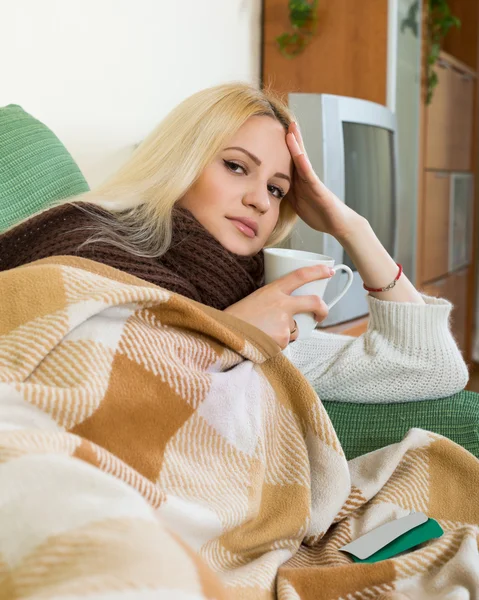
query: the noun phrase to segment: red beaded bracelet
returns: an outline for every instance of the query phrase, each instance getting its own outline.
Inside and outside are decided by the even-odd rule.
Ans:
[[[363,288],[368,291],[371,292],[384,292],[388,291],[393,288],[400,277],[402,273],[402,265],[398,263],[396,263],[399,268],[399,270],[398,274],[394,280],[393,282],[392,282],[387,286],[383,288],[377,289],[370,288],[368,287],[363,283]]]

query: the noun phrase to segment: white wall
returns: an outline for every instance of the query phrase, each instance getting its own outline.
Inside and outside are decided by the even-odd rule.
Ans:
[[[134,146],[180,101],[202,88],[232,80],[246,80],[257,84],[260,72],[260,24],[261,0],[56,0],[17,0],[2,3],[0,25],[0,55],[2,59],[0,90],[0,106],[12,103],[20,105],[51,128],[71,152],[92,188],[121,165],[131,153]]]
[[[390,26],[389,37],[396,47],[390,54],[395,56],[389,67],[389,72],[390,94],[388,94],[388,105],[396,113],[398,142],[398,206],[399,210],[398,225],[398,262],[401,263],[408,278],[416,284],[417,221],[419,142],[419,122],[421,66],[420,62],[421,46],[420,34],[415,35],[410,27],[403,28],[403,23],[409,14],[409,10],[416,0],[389,0],[390,16]],[[420,27],[423,1],[419,0],[417,19],[420,33]]]

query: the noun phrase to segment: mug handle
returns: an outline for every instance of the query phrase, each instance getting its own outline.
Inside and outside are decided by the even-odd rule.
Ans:
[[[345,286],[341,292],[327,305],[328,309],[331,309],[346,293],[351,285],[352,285],[354,276],[352,270],[348,266],[343,264],[339,264],[332,267],[336,272],[341,269],[348,273],[348,280]]]

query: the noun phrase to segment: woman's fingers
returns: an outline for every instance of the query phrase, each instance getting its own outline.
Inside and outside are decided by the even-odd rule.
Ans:
[[[292,122],[289,130],[293,133],[298,145],[302,152],[306,155],[306,151],[304,145],[304,144],[301,133],[299,129],[299,127],[296,122]]]
[[[287,135],[287,138],[289,142],[290,147],[290,151],[293,156],[293,158],[296,158],[301,155],[305,156],[305,151],[301,147],[298,139],[295,135],[293,131],[289,131]]]
[[[292,324],[290,328],[290,341],[293,341],[298,337],[299,333],[296,321],[293,318],[292,320]]]
[[[323,265],[312,265],[314,266],[302,267],[278,279],[274,282],[283,292],[289,295],[290,294],[299,287],[305,284],[316,280],[325,279],[329,279],[335,274],[330,272],[330,267]]]
[[[305,152],[300,147],[293,133],[291,132],[287,134],[288,146],[300,180],[301,181],[306,184],[311,184],[315,181],[316,175],[310,162]]]
[[[291,292],[308,282],[331,277],[329,269],[326,265],[316,265],[298,269],[264,286],[238,302],[228,307],[224,311],[251,324],[260,329],[272,338],[283,350],[289,343],[298,339],[299,331],[293,317],[301,313],[312,313],[318,322],[324,321],[328,314],[327,306],[317,295],[291,296]]]
[[[304,313],[313,313],[316,321],[321,322],[326,319],[329,313],[327,305],[319,296],[313,295],[306,295],[302,296],[291,296],[293,314]]]

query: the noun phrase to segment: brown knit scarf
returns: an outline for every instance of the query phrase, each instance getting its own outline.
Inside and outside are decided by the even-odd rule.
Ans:
[[[113,215],[96,207],[88,206],[88,212],[79,208],[86,205],[68,205],[53,208],[0,235],[0,271],[10,269],[43,258],[59,255],[72,255],[87,258],[113,267],[212,307],[221,310],[242,299],[264,285],[264,264],[262,251],[251,257],[237,255],[227,250],[203,227],[187,209],[176,206],[173,211],[173,238],[169,250],[159,258],[142,258],[106,242],[92,242],[79,249],[79,246],[93,235],[92,228],[97,222],[91,211],[107,216],[114,228],[116,219]]]

